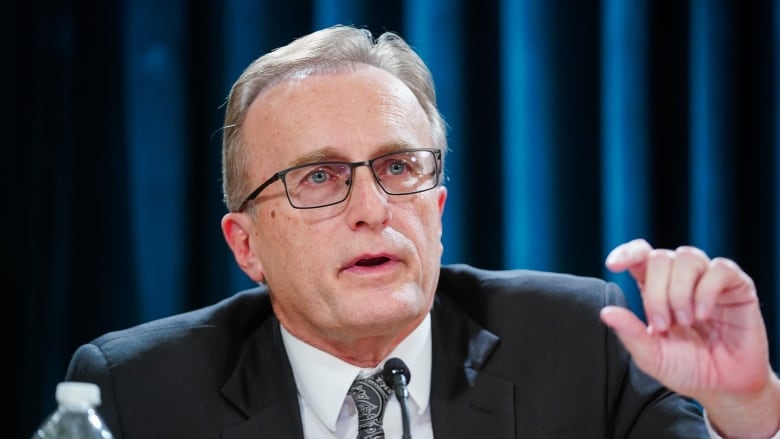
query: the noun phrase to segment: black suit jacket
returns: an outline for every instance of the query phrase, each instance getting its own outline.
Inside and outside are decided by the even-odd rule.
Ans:
[[[430,404],[434,433],[437,438],[687,438],[708,437],[698,406],[667,390],[637,369],[612,332],[599,320],[598,311],[607,304],[625,303],[618,286],[596,279],[529,271],[485,271],[463,265],[443,266],[432,313],[433,367]],[[303,438],[295,383],[280,334],[280,326],[271,309],[266,288],[260,287],[237,294],[212,306],[104,335],[76,350],[65,379],[95,382],[102,388],[103,402],[99,410],[117,438]]]

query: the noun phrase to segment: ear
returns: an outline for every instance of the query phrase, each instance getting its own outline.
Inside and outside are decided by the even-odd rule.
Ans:
[[[438,190],[439,190],[438,199],[438,206],[440,214],[440,216],[443,215],[444,208],[447,196],[447,188],[444,186],[440,186]]]
[[[231,212],[223,216],[221,223],[221,228],[225,239],[232,252],[239,267],[255,282],[263,282],[264,276],[262,264],[252,245],[251,239],[254,228],[254,224],[251,218],[245,213]]]
[[[444,249],[444,245],[442,241],[443,227],[442,221],[444,209],[447,197],[448,192],[446,187],[442,185],[438,188],[438,192],[437,201],[439,212],[439,240],[440,250],[443,254]]]

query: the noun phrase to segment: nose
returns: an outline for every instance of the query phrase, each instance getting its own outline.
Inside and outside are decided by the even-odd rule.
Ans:
[[[346,216],[350,228],[355,229],[363,227],[374,228],[388,226],[391,216],[388,199],[388,195],[382,190],[368,166],[359,166],[354,169],[351,177],[352,181],[351,192],[347,201]]]

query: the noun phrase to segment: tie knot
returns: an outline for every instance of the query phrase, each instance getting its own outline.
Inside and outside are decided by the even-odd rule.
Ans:
[[[382,420],[385,407],[391,391],[384,381],[381,372],[367,378],[356,379],[351,386],[349,390],[349,394],[354,400],[358,415],[358,439],[380,439],[384,438],[384,433],[382,427]]]

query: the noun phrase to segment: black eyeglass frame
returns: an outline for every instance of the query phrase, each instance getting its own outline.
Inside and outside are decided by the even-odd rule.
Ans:
[[[441,164],[442,154],[441,150],[436,148],[418,148],[414,149],[403,149],[389,152],[365,161],[352,162],[332,161],[307,163],[291,167],[278,172],[273,175],[254,190],[245,198],[236,211],[239,212],[244,212],[250,202],[257,198],[262,191],[276,181],[280,179],[285,189],[285,194],[291,206],[297,209],[312,209],[330,206],[341,203],[349,197],[353,186],[353,177],[355,168],[362,166],[367,166],[371,171],[372,175],[382,190],[389,195],[407,195],[424,192],[432,189],[438,186],[442,168]],[[347,165],[350,169],[350,178],[347,182],[348,186],[348,190],[343,198],[334,202],[322,205],[303,207],[296,206],[290,197],[285,178],[286,174],[297,169],[311,166],[322,165],[332,165],[334,164]],[[406,153],[420,152],[425,151],[433,153],[435,161],[434,184],[429,188],[407,192],[394,193],[389,191],[382,185],[381,181],[374,171],[372,165],[375,161],[389,156]]]

